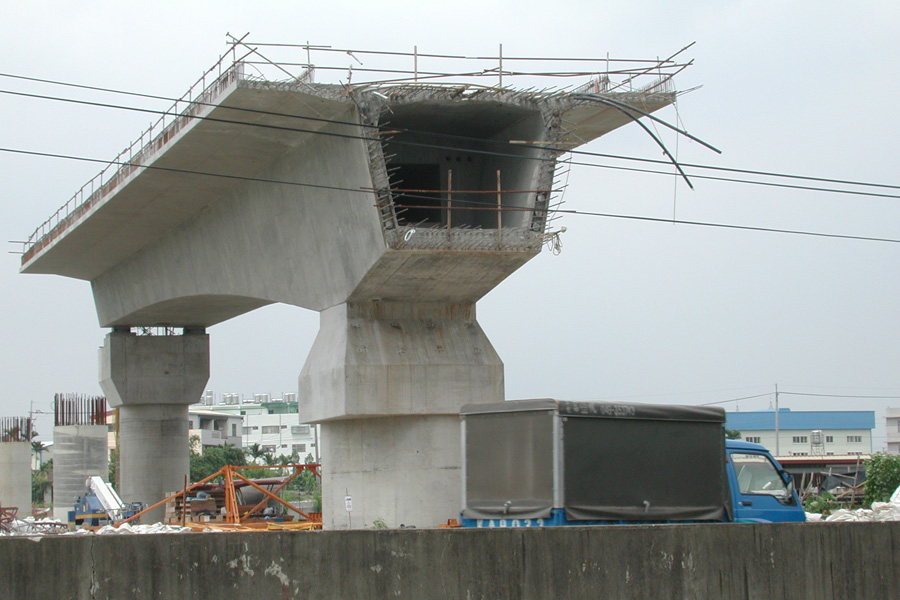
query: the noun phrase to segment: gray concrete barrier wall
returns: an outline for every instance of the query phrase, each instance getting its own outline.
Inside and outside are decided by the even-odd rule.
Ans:
[[[900,595],[900,523],[836,523],[826,524],[646,526],[499,530],[408,530],[183,534],[179,535],[54,537],[37,541],[21,538],[0,538],[0,598],[33,599],[70,599],[144,598],[242,600],[248,598],[385,599],[389,598],[516,599],[756,599],[809,598],[834,600],[896,598]]]

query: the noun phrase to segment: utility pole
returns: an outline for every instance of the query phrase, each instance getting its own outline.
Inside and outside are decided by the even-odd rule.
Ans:
[[[776,440],[775,455],[780,457],[780,440],[779,417],[779,399],[778,386],[776,382],[775,387],[775,430]]]

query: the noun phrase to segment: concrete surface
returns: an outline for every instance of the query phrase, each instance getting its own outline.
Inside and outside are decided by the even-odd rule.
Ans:
[[[462,498],[461,448],[460,424],[458,415],[418,415],[412,416],[353,419],[330,421],[321,424],[322,455],[331,458],[323,461],[322,480],[323,526],[327,529],[368,529],[379,521],[392,528],[401,526],[434,527],[458,517]],[[345,505],[345,496],[352,498],[352,511],[348,512]]]
[[[87,492],[86,481],[90,476],[101,476],[104,481],[108,481],[108,427],[104,425],[73,425],[53,427],[53,518],[64,521],[68,520],[68,512],[73,509],[76,498]]]
[[[436,526],[456,516],[462,495],[459,408],[466,403],[503,401],[503,364],[475,319],[475,304],[381,302],[341,305],[321,312],[321,328],[300,377],[300,422],[320,422],[323,463],[323,517],[325,528],[361,528],[381,520],[390,527],[405,525]],[[353,498],[353,513],[346,512],[345,496]]]
[[[31,515],[31,444],[27,442],[0,442],[0,506],[6,507],[10,506],[19,508],[19,515],[23,517]]]
[[[138,336],[128,331],[114,331],[106,336],[105,344],[100,350],[100,383],[111,407],[118,408],[119,475],[118,492],[124,503],[141,502],[148,506],[160,501],[172,492],[183,488],[189,471],[189,429],[188,406],[199,401],[209,377],[209,337],[204,333],[187,331],[184,335]],[[165,508],[159,507],[142,518],[144,522],[162,521]]]
[[[900,554],[894,551],[900,537],[900,522],[873,523],[693,525],[497,530],[408,530],[71,537],[0,539],[0,597],[20,600],[126,598],[137,600],[161,598],[239,600],[247,598],[446,599],[595,600],[599,599],[770,600],[774,599],[861,600],[895,599],[900,588]]]

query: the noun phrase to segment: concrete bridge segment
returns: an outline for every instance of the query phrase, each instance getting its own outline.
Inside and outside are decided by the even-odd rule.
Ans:
[[[322,422],[323,496],[326,527],[359,527],[383,518],[388,524],[434,525],[456,515],[460,500],[458,408],[465,403],[503,400],[503,364],[476,321],[474,303],[542,249],[551,199],[555,161],[561,153],[629,122],[637,116],[579,95],[411,84],[370,88],[294,82],[280,83],[247,78],[238,62],[210,86],[203,105],[194,105],[79,208],[29,248],[23,258],[23,273],[51,273],[90,280],[101,326],[117,328],[107,338],[101,367],[104,389],[124,409],[122,469],[125,499],[150,502],[182,484],[188,454],[153,454],[182,434],[173,421],[186,421],[186,405],[198,399],[208,377],[208,337],[199,330],[268,304],[281,302],[321,312],[321,329],[299,378],[302,422]],[[141,488],[136,479],[158,476],[135,457],[126,463],[126,435],[142,436],[130,413],[159,430],[160,440],[136,442],[140,453],[172,465],[172,472]],[[674,101],[674,93],[664,86],[608,95],[650,113]],[[184,327],[185,335],[159,342],[126,333],[136,326]],[[171,351],[184,359],[170,381],[152,378]],[[117,365],[146,375],[147,387],[116,380]],[[345,493],[356,499],[352,524],[344,508]]]

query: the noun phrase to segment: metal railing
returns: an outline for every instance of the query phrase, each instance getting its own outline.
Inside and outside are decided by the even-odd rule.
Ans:
[[[154,123],[115,157],[101,172],[86,183],[61,207],[45,221],[23,242],[23,264],[29,261],[35,254],[48,245],[114,190],[164,148],[167,143],[189,124],[202,112],[209,110],[210,106],[219,94],[243,77],[243,63],[236,60],[222,70],[225,56],[209,69]]]

